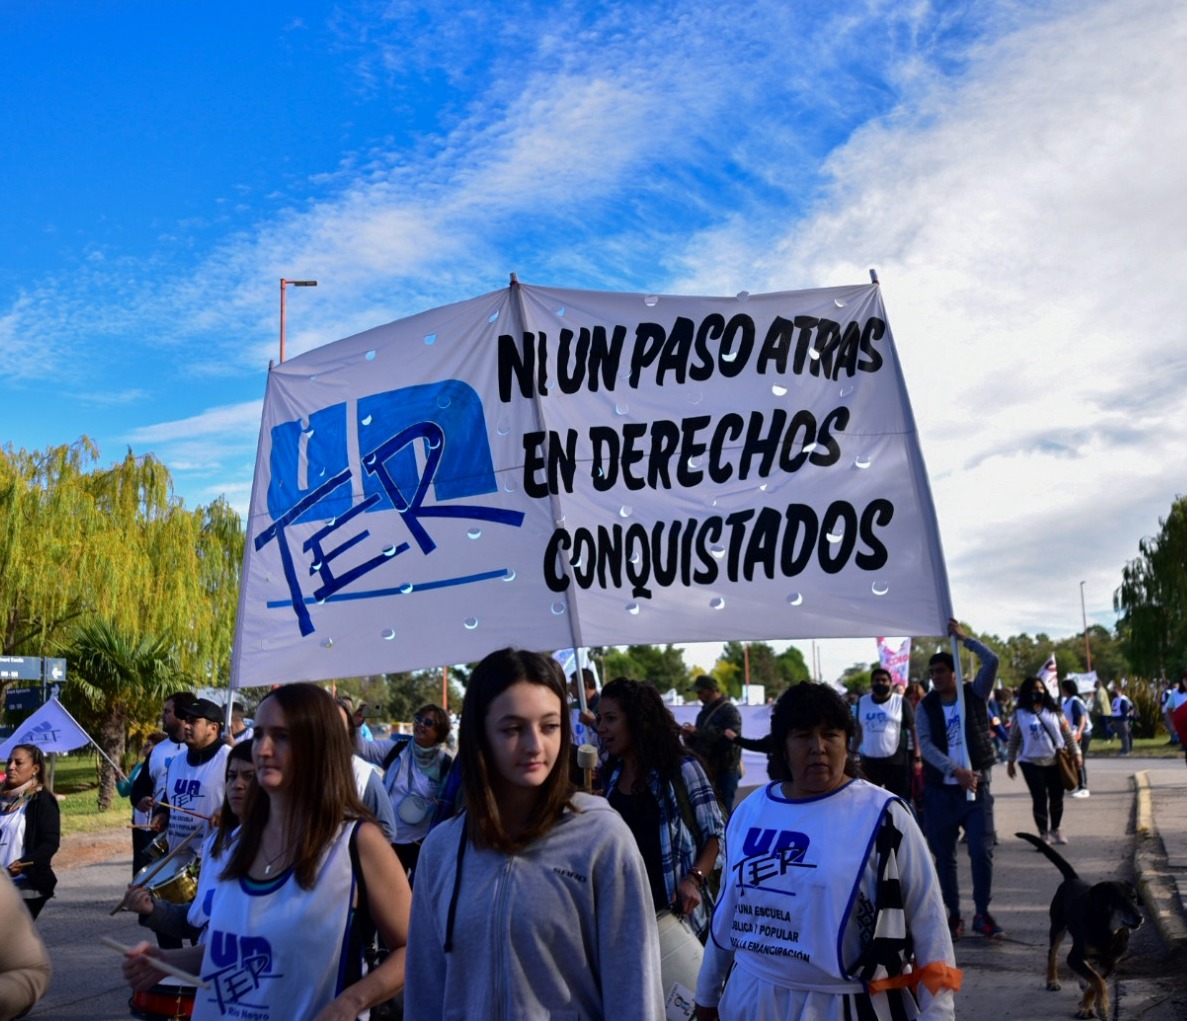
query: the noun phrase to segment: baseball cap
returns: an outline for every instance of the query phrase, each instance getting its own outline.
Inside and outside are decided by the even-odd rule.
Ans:
[[[181,714],[186,719],[204,719],[219,724],[225,723],[225,709],[210,699],[199,698]]]

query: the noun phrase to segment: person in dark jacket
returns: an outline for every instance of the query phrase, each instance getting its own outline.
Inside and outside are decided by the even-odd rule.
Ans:
[[[963,934],[956,860],[957,831],[965,829],[973,883],[974,930],[990,939],[1003,939],[1004,932],[989,912],[993,873],[993,836],[990,823],[992,767],[996,759],[990,729],[987,702],[995,684],[998,657],[984,645],[966,635],[955,619],[949,621],[949,633],[977,655],[982,664],[973,682],[963,684],[963,720],[960,713],[958,680],[952,655],[946,652],[935,653],[928,663],[933,690],[923,699],[915,722],[924,765],[925,820],[927,841],[935,858],[942,895],[949,914],[949,928],[954,941]]]
[[[685,743],[701,756],[726,812],[732,811],[740,776],[741,749],[725,734],[728,729],[739,735],[742,730],[741,716],[737,708],[719,690],[716,680],[711,675],[699,675],[694,682],[694,688],[702,705],[694,725],[683,724]]]
[[[57,880],[50,864],[60,845],[60,815],[57,799],[43,786],[44,756],[40,748],[30,744],[18,744],[12,749],[7,764],[7,772],[0,798],[0,862],[12,878],[32,917],[36,919],[48,899],[52,897]]]

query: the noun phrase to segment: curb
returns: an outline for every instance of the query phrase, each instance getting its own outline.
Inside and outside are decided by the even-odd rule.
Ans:
[[[1166,859],[1154,817],[1152,796],[1147,772],[1141,771],[1133,775],[1135,790],[1135,831],[1136,841],[1134,861],[1138,889],[1156,927],[1169,953],[1174,953],[1187,950],[1187,923],[1179,900],[1177,888],[1166,867]]]

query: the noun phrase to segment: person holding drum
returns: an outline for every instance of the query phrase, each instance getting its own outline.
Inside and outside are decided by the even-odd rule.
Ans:
[[[839,1021],[850,1018],[918,1018],[945,1021],[954,1017],[954,990],[960,983],[938,881],[926,842],[906,805],[890,792],[858,778],[848,751],[856,724],[843,699],[828,685],[805,682],[789,688],[777,701],[771,721],[776,754],[783,758],[791,780],[772,783],[738,805],[726,828],[726,870],[697,987],[697,1019],[736,1021]],[[724,981],[731,957],[735,967]]]
[[[573,790],[569,773],[571,734],[565,678],[555,660],[541,654],[508,648],[489,654],[476,667],[466,687],[458,746],[467,810],[435,827],[425,840],[419,860],[409,943],[405,1016],[416,1021],[439,1021],[444,1018],[549,1017],[658,1021],[664,1017],[657,930],[650,905],[644,864],[626,825],[603,799]]]
[[[687,918],[702,943],[707,934],[711,903],[705,892],[706,878],[714,870],[725,823],[717,796],[699,758],[682,744],[681,730],[655,687],[623,676],[604,685],[599,702],[599,736],[606,756],[604,792],[611,806],[624,818],[636,841],[646,866],[653,906],[657,912],[670,909]]]
[[[60,813],[57,800],[43,785],[45,759],[40,747],[30,744],[17,744],[10,752],[0,798],[0,864],[10,875],[31,916],[36,919],[48,899],[52,897],[57,881],[51,862],[60,845]]]
[[[255,774],[251,742],[247,741],[231,747],[225,774],[225,799],[219,815],[218,828],[206,839],[200,858],[203,867],[196,879],[193,897],[175,901],[154,894],[159,883],[169,883],[176,880],[178,872],[170,871],[147,885],[130,884],[124,903],[126,909],[139,915],[139,922],[156,932],[182,939],[197,940],[208,922],[208,906],[204,903],[211,887],[211,879],[223,866],[222,857],[238,827],[248,791],[254,784]],[[183,868],[193,869],[193,863],[184,863]]]
[[[451,721],[444,708],[428,703],[415,712],[412,738],[394,745],[384,759],[384,783],[396,817],[396,837],[394,847],[412,882],[422,843],[431,828],[441,786],[454,760],[444,749],[451,730]]]
[[[253,751],[257,785],[247,796],[239,830],[224,855],[210,892],[208,934],[203,946],[163,951],[142,942],[125,957],[122,971],[134,990],[148,989],[160,978],[150,959],[156,957],[201,976],[207,987],[197,989],[193,1017],[201,1021],[250,1015],[257,1021],[353,1021],[364,1009],[391,998],[403,983],[410,889],[394,852],[361,803],[352,770],[350,743],[332,696],[314,684],[296,683],[277,687],[262,699],[256,715]],[[392,952],[377,968],[363,974],[363,952],[374,925]]]

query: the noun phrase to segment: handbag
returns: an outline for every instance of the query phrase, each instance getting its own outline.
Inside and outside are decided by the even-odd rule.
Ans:
[[[1061,747],[1056,747],[1056,764],[1059,770],[1063,789],[1068,792],[1076,790],[1079,786],[1079,772],[1073,752],[1066,743]],[[1040,715],[1035,714],[1049,734],[1051,733],[1046,721]],[[1055,737],[1052,737],[1052,746],[1056,745]]]

